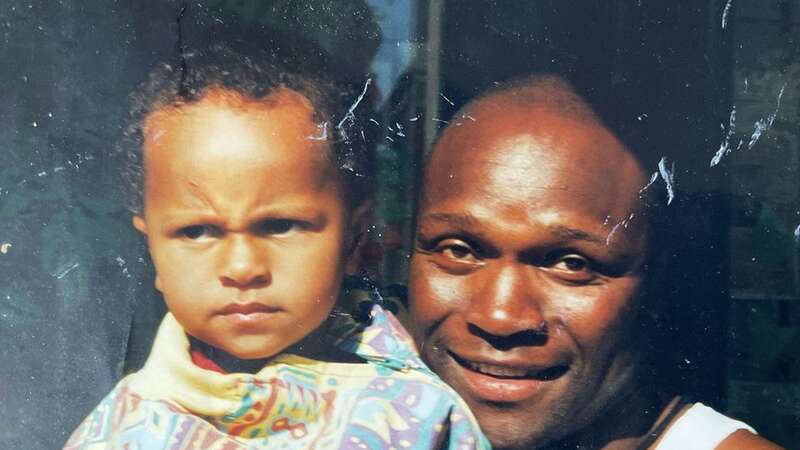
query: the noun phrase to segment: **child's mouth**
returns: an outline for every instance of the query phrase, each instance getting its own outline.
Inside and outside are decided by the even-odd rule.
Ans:
[[[282,309],[277,307],[255,302],[251,302],[249,303],[232,303],[226,306],[219,311],[219,315],[250,315],[263,313],[264,314],[270,314],[279,312]]]

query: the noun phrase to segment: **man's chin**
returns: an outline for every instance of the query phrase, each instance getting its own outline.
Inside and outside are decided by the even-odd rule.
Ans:
[[[554,429],[540,422],[531,419],[531,415],[526,411],[515,410],[511,405],[476,404],[468,401],[469,405],[476,417],[482,430],[492,444],[492,449],[505,449],[512,450],[521,449],[530,450],[544,448],[556,440],[559,436],[549,436],[542,430],[560,431],[561,427]]]
[[[481,429],[490,441],[493,449],[532,449],[545,448],[557,440],[566,427],[554,423],[558,408],[547,400],[557,395],[569,381],[570,371],[561,372],[553,379],[536,379],[532,380],[516,379],[498,379],[480,374],[457,362],[453,357],[437,354],[437,359],[431,361],[430,367],[458,392],[466,402],[480,424]]]

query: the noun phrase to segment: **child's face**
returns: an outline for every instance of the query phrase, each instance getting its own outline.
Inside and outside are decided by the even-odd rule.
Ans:
[[[334,171],[327,159],[327,143],[307,138],[318,134],[308,99],[293,91],[283,90],[258,101],[216,88],[195,103],[178,108],[165,108],[155,111],[145,120],[145,216],[134,218],[134,225],[148,236],[150,252],[156,268],[156,288],[162,292],[169,309],[190,335],[242,359],[265,358],[276,354],[308,335],[326,319],[337,297],[342,275],[347,214]]]

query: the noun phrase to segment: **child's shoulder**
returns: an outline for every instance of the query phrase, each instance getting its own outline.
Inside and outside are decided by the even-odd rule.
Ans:
[[[335,346],[342,351],[352,353],[370,363],[391,370],[417,371],[430,372],[420,358],[413,339],[398,317],[405,317],[406,305],[404,293],[400,293],[396,287],[385,288],[368,279],[351,277],[345,280],[343,296],[333,313],[329,330]]]
[[[332,329],[337,347],[355,354],[366,361],[371,368],[372,379],[355,382],[359,387],[353,393],[357,399],[351,413],[354,420],[359,423],[371,423],[382,427],[385,422],[374,417],[376,411],[381,409],[383,417],[394,418],[388,422],[412,422],[414,431],[425,435],[415,436],[411,442],[417,440],[430,442],[431,433],[466,448],[488,448],[488,443],[480,432],[477,422],[464,402],[453,389],[432,372],[422,360],[412,337],[395,314],[405,317],[405,291],[398,284],[387,289],[366,282],[355,286],[351,285],[347,293],[351,311],[341,311],[336,315]],[[357,371],[350,371],[347,378],[352,382],[354,377],[359,378]]]
[[[123,379],[89,416],[73,435],[65,448],[72,450],[123,448],[127,442],[134,448],[165,448],[162,443],[179,441],[191,447],[194,438],[223,442],[230,449],[261,448],[286,444],[290,448],[304,448],[311,442],[320,442],[319,448],[345,448],[359,440],[370,448],[486,448],[487,444],[468,408],[457,395],[422,363],[411,338],[396,318],[379,305],[371,304],[366,317],[341,316],[336,328],[338,344],[361,356],[363,363],[333,363],[284,354],[257,374],[217,374],[193,366],[187,356],[180,352],[186,342],[174,340],[169,318],[162,326],[148,364],[143,370]]]
[[[145,399],[132,388],[131,381],[135,379],[136,374],[132,374],[121,380],[114,388],[89,414],[72,434],[63,449],[76,450],[104,449],[110,447],[116,448],[123,443],[140,443],[148,440],[145,436],[148,430],[152,430],[154,425],[158,426],[157,420],[154,424],[153,417],[164,417],[186,413],[179,406],[163,401],[154,401]]]

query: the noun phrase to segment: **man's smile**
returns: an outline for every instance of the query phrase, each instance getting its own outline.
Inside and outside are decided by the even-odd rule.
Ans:
[[[447,355],[456,363],[456,369],[460,374],[468,389],[477,399],[493,402],[515,402],[532,397],[544,387],[561,378],[570,369],[568,364],[534,365],[487,359],[469,359],[461,356],[451,351],[447,351]]]

